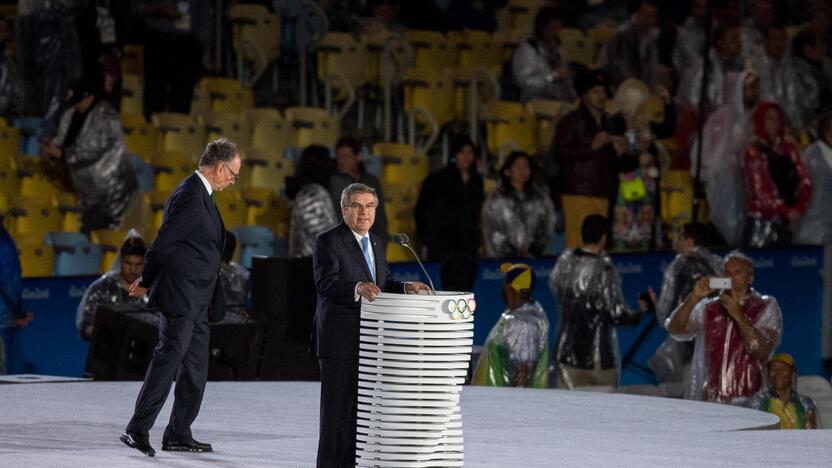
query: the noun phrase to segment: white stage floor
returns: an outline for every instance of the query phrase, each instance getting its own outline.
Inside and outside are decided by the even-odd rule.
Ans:
[[[774,426],[777,418],[764,413],[720,405],[630,395],[538,390],[465,387],[462,396],[466,466],[506,467],[577,466],[619,467],[746,466],[832,466],[832,430],[796,431],[752,430]],[[317,441],[319,384],[284,382],[209,382],[200,415],[193,428],[195,438],[214,444],[214,454],[173,454],[159,451],[152,459],[122,445],[118,439],[130,415],[140,382],[82,382],[0,385],[0,467],[40,468],[45,467],[289,467],[314,466]],[[151,443],[159,450],[172,399],[172,394],[151,435]]]

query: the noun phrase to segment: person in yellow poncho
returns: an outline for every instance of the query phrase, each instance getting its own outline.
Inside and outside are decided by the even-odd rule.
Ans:
[[[502,294],[507,307],[489,334],[476,367],[472,381],[473,385],[527,387],[544,388],[548,387],[548,336],[549,324],[547,316],[540,304],[531,297],[535,281],[534,271],[528,265],[505,263],[500,267],[505,276]]]

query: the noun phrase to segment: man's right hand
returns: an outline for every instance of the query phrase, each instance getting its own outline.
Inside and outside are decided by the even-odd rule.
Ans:
[[[695,284],[691,295],[695,298],[697,302],[711,295],[714,291],[709,286],[710,276],[706,276],[699,279]]]
[[[359,296],[363,297],[369,301],[373,301],[381,292],[381,291],[375,283],[369,282],[363,282],[358,284],[357,288],[357,292]]]
[[[609,133],[603,131],[596,134],[593,139],[591,143],[591,148],[593,151],[599,149],[605,145],[611,142],[611,138]]]
[[[140,284],[142,278],[140,277],[131,284],[128,290],[129,295],[132,297],[141,297],[147,294],[148,288],[141,287]]]

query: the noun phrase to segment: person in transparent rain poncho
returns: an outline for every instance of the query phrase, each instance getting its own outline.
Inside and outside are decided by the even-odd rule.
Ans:
[[[302,151],[297,167],[297,176],[287,179],[287,195],[292,201],[292,208],[289,228],[288,253],[289,258],[306,257],[312,257],[316,240],[318,235],[338,224],[334,205],[330,197],[328,189],[333,168],[328,148],[318,145],[310,145]]]
[[[722,269],[720,257],[711,253],[707,249],[708,227],[701,223],[687,223],[679,230],[675,243],[676,256],[664,271],[661,293],[657,300],[653,298],[656,308],[656,321],[664,329],[666,318],[689,295],[697,279],[707,276],[718,276]],[[665,396],[672,397],[682,397],[685,383],[688,379],[689,368],[693,352],[692,343],[678,341],[668,336],[647,363],[661,382],[660,386]],[[654,296],[651,288],[650,293]]]
[[[221,267],[220,268],[220,278],[226,299],[226,311],[234,312],[240,315],[247,316],[246,307],[248,296],[248,284],[250,273],[245,267],[232,260],[237,244],[237,239],[235,234],[227,229]]]
[[[730,279],[730,287],[721,291],[710,288],[710,277],[700,278],[684,302],[677,307],[666,321],[666,328],[673,338],[682,341],[694,340],[694,353],[691,366],[691,377],[685,392],[685,398],[690,399],[726,403],[743,403],[764,385],[767,360],[779,343],[782,335],[782,317],[779,305],[773,297],[760,294],[751,287],[754,280],[754,267],[751,259],[737,250],[726,255],[723,264],[724,275]]]
[[[703,130],[703,140],[701,168],[701,177],[709,204],[710,220],[729,245],[738,246],[742,241],[745,213],[745,186],[741,162],[742,153],[753,134],[754,127],[752,115],[760,96],[760,83],[758,77],[748,70],[737,74],[729,74],[726,80],[726,103],[715,111],[708,119]],[[695,177],[698,143],[694,143],[690,154],[692,162],[691,171]]]
[[[546,313],[538,302],[531,297],[535,282],[535,274],[533,269],[524,264],[503,263],[500,268],[505,275],[502,294],[507,306],[488,336],[476,367],[472,381],[473,385],[546,388],[548,384],[548,337],[549,323]]]
[[[620,360],[616,326],[637,323],[640,317],[637,313],[629,309],[623,297],[621,279],[610,258],[605,252],[610,226],[609,221],[601,215],[590,215],[585,218],[582,225],[583,246],[578,249],[567,249],[559,258],[549,278],[549,286],[557,301],[561,311],[555,348],[558,371],[558,387],[571,389],[587,386],[617,387],[620,367]]]
[[[488,197],[483,208],[483,226],[486,255],[493,258],[528,258],[542,256],[554,233],[556,218],[554,205],[547,193],[535,185],[532,172],[533,164],[528,154],[518,151],[510,154],[503,164],[500,172],[501,184]]]
[[[828,202],[832,199],[832,110],[820,117],[818,124],[818,133],[819,139],[806,148],[802,155],[803,164],[811,178],[813,194],[806,212],[800,224],[795,241],[799,244],[824,245],[832,244],[832,203]]]
[[[76,326],[82,339],[90,340],[93,335],[96,314],[98,307],[102,304],[130,304],[140,306],[146,305],[148,301],[148,296],[135,297],[129,296],[128,289],[132,283],[142,275],[144,264],[144,256],[147,250],[145,243],[137,231],[131,230],[120,247],[119,254],[108,271],[94,282],[90,286],[85,292],[78,306],[76,314]]]

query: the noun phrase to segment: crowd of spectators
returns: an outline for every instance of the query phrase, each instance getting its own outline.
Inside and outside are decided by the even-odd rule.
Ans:
[[[553,240],[563,236],[565,247],[550,277],[550,287],[563,312],[553,353],[560,388],[617,384],[620,361],[614,327],[637,321],[640,313],[628,307],[606,249],[643,251],[672,245],[679,254],[666,273],[660,296],[655,298],[657,317],[670,336],[650,364],[676,397],[683,384],[685,397],[724,402],[752,401],[756,407],[791,415],[792,427],[811,427],[815,412],[790,384],[796,368],[790,357],[772,357],[782,334],[781,312],[776,300],[753,290],[754,263],[738,251],[719,260],[706,250],[705,237],[716,235],[723,246],[756,247],[828,243],[832,237],[832,211],[822,202],[832,187],[832,7],[821,1],[780,0],[691,2],[613,1],[553,1],[538,10],[527,39],[521,40],[502,68],[504,96],[525,103],[540,99],[568,102],[573,109],[558,119],[550,149],[537,155],[517,150],[488,167],[479,144],[460,132],[449,136],[448,162],[422,181],[413,213],[418,243],[429,261],[487,258],[534,258],[554,253]],[[41,154],[66,176],[79,199],[83,232],[121,226],[137,186],[126,159],[119,109],[118,67],[113,65],[127,36],[145,45],[145,114],[161,111],[189,112],[193,90],[206,60],[210,31],[209,2],[150,0],[99,8],[96,38],[79,26],[89,18],[89,2],[19,0],[16,21],[0,17],[0,116],[41,116],[54,127],[41,138]],[[310,256],[316,236],[335,224],[341,188],[360,181],[383,193],[380,179],[364,167],[364,141],[345,136],[332,148],[315,144],[302,149],[284,194],[291,202],[288,237],[288,256]],[[475,377],[480,384],[547,386],[548,349],[540,343],[550,327],[539,304],[530,296],[535,272],[523,264],[507,264],[503,294],[507,309],[490,335]],[[449,1],[343,0],[327,2],[333,28],[355,31],[426,29],[495,31],[497,10],[508,1]],[[660,215],[664,176],[671,170],[690,171],[709,204],[709,225],[672,225]],[[89,290],[78,315],[79,332],[89,339],[91,295],[118,296],[135,273],[143,243],[131,237],[123,246],[116,266]],[[591,65],[568,61],[560,36],[565,27],[585,29],[602,24],[618,25]],[[13,328],[30,322],[17,297],[4,295],[1,321]],[[385,240],[390,235],[382,197],[374,230]],[[244,284],[245,272],[227,259],[227,283]],[[715,275],[731,277],[732,286],[722,292],[711,288],[707,280]],[[16,32],[18,57],[7,48]],[[660,118],[650,114],[650,102],[658,102]],[[287,5],[261,1],[278,10]],[[641,301],[641,313],[649,309],[649,301]]]

